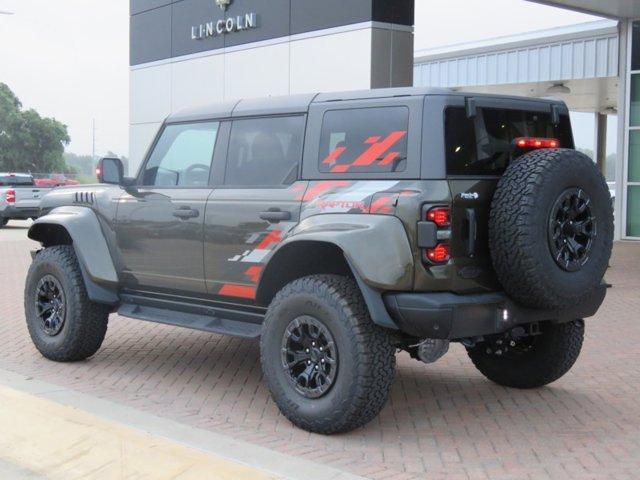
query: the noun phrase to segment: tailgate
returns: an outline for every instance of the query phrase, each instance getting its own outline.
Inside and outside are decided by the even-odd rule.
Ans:
[[[470,280],[478,289],[491,290],[498,287],[490,258],[488,228],[491,202],[498,180],[494,179],[458,179],[449,181],[453,202],[451,221],[451,257],[456,270],[456,281],[455,290],[468,290]]]
[[[17,187],[14,188],[16,196],[15,204],[15,208],[39,208],[42,196],[47,193],[49,189],[47,189],[36,187]]]

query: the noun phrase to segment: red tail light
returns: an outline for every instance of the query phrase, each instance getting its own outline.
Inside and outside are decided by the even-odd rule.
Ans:
[[[440,243],[435,248],[427,249],[426,252],[427,259],[434,263],[443,263],[447,262],[451,258],[450,253],[450,249],[448,244]]]
[[[438,227],[445,227],[450,225],[451,221],[450,216],[450,212],[449,208],[443,207],[436,207],[429,210],[426,216],[428,221],[434,222]]]
[[[514,140],[516,147],[523,149],[530,149],[553,148],[560,148],[560,140],[553,138],[524,137],[519,137]]]
[[[15,190],[11,189],[7,190],[5,195],[5,199],[7,203],[15,203],[16,199],[16,197]]]

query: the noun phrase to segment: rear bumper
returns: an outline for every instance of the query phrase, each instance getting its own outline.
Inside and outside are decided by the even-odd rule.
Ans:
[[[528,308],[518,305],[502,292],[470,295],[459,295],[451,293],[389,293],[384,295],[385,304],[391,316],[402,332],[420,338],[431,338],[455,340],[505,332],[518,325],[545,320],[561,322],[590,317],[595,314],[605,298],[607,285],[603,283],[590,298],[588,302],[563,310],[541,310]]]
[[[40,211],[39,207],[21,207],[7,206],[4,210],[0,211],[0,217],[8,219],[21,219],[38,218],[40,215]]]

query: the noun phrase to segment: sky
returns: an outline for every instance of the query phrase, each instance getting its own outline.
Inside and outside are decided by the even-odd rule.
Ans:
[[[53,117],[68,125],[72,141],[67,150],[81,154],[92,153],[92,120],[96,121],[96,153],[101,156],[109,150],[121,155],[128,155],[129,89],[128,51],[129,47],[129,0],[0,0],[0,11],[11,11],[15,15],[0,15],[0,82],[6,83],[18,96],[26,108],[33,108],[43,115]],[[591,16],[518,0],[416,0],[415,49],[423,49],[596,20]],[[592,117],[588,115],[578,115],[573,118],[577,141],[589,148],[593,135]]]

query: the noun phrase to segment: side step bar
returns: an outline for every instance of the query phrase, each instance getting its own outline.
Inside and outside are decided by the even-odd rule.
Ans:
[[[225,318],[225,310],[219,309],[210,309],[205,313],[188,312],[131,303],[123,303],[117,311],[119,315],[130,318],[198,330],[212,333],[216,333],[246,338],[258,338],[261,333],[261,323],[255,323],[261,320],[257,314],[246,314],[250,317],[245,320]],[[242,313],[229,311],[229,316],[238,318]]]

